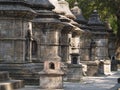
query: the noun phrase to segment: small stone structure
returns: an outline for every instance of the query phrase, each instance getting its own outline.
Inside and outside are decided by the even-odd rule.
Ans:
[[[64,74],[61,69],[61,62],[58,60],[46,60],[44,63],[44,70],[40,72],[39,71],[40,79],[40,88],[45,89],[63,89],[63,76]]]

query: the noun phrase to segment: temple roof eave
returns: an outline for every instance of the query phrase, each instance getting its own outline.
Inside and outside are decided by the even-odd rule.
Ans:
[[[28,3],[32,5],[30,6],[35,9],[42,9],[43,10],[44,9],[51,10],[55,8],[48,0],[27,0]]]
[[[1,2],[0,0],[0,2],[1,6],[0,4],[1,8],[0,6],[0,16],[7,17],[18,17],[27,18],[31,18],[31,19],[36,16],[36,12],[32,9],[30,7],[27,3],[23,1],[24,2],[20,1],[22,2],[18,2],[15,0],[13,4],[13,1],[11,4],[11,1],[8,5],[7,3],[9,2],[6,3],[5,4],[6,0],[5,0],[5,2],[3,0],[2,3]],[[4,2],[4,4],[2,4],[3,3]]]

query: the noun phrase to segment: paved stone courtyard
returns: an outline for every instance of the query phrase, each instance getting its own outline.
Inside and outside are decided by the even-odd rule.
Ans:
[[[112,72],[112,74],[108,76],[104,76],[94,77],[85,77],[83,78],[83,82],[77,83],[64,82],[64,90],[118,90],[114,88],[111,87],[114,87],[117,83],[117,78],[120,77],[119,74],[120,76],[120,70],[117,72]],[[19,90],[40,90],[38,86],[25,86],[25,88],[21,89],[16,89]]]

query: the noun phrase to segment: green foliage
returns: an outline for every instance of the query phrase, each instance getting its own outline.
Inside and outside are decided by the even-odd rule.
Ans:
[[[90,15],[93,11],[94,10],[96,9],[96,11],[97,9],[100,15],[102,20],[105,21],[103,20],[108,19],[114,31],[117,32],[117,31],[120,26],[119,22],[120,20],[119,20],[117,15],[118,15],[119,10],[120,12],[120,0],[77,0],[79,4],[79,6],[82,10],[83,11],[83,15],[84,15],[86,19],[88,19]],[[66,0],[70,3],[70,7],[73,7],[74,3],[76,0]]]
[[[114,29],[114,33],[117,33],[118,26],[117,25],[117,20],[116,16],[112,15],[110,15],[109,20],[110,23],[112,28]]]

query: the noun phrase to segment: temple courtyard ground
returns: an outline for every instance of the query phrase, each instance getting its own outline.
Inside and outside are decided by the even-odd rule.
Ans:
[[[82,82],[76,82],[78,83],[73,82],[75,83],[71,82],[64,82],[64,89],[62,90],[118,90],[118,87],[120,87],[120,84],[117,84],[117,78],[119,78],[120,76],[120,70],[116,71],[118,72],[112,72],[111,75],[105,76],[90,77],[84,77]],[[16,90],[42,90],[38,88],[40,87],[38,86],[25,86],[25,88],[19,89]]]

